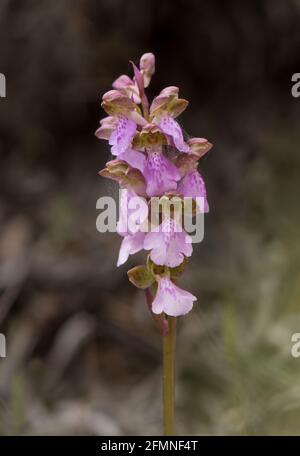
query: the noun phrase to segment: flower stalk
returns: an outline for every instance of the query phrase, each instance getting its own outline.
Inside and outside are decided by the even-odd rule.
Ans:
[[[175,436],[175,362],[176,340],[176,317],[167,316],[169,330],[167,334],[163,335],[163,420],[164,436]]]

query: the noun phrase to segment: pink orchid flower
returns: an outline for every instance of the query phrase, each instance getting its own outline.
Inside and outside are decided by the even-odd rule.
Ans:
[[[142,250],[143,248],[145,233],[141,232],[137,232],[134,234],[130,234],[125,236],[122,241],[120,248],[119,253],[117,264],[118,267],[122,265],[128,260],[129,256],[134,254]]]
[[[158,287],[156,295],[152,303],[152,309],[153,313],[158,314],[163,312],[166,314],[174,317],[187,314],[192,309],[194,301],[198,300],[194,295],[182,289],[177,286],[167,277],[160,277],[158,280]]]
[[[196,298],[188,292],[177,287],[168,276],[173,268],[180,266],[186,258],[192,255],[192,239],[181,226],[173,214],[163,218],[157,230],[148,232],[145,228],[148,223],[149,211],[152,197],[178,195],[195,199],[201,212],[209,212],[205,183],[197,168],[198,160],[213,146],[205,138],[192,138],[185,140],[183,131],[176,118],[188,107],[188,101],[179,97],[179,87],[171,86],[165,88],[149,103],[145,89],[149,84],[155,70],[155,56],[151,53],[146,53],[141,58],[138,67],[132,61],[133,77],[122,75],[113,82],[113,89],[103,95],[101,104],[107,115],[101,122],[95,134],[98,138],[108,140],[112,154],[117,158],[108,162],[100,174],[117,182],[126,193],[120,195],[120,216],[116,230],[122,238],[117,266],[124,264],[129,256],[142,250],[147,250],[153,264],[163,268],[162,273],[152,275],[151,267],[146,264],[150,275],[158,284],[158,289],[153,302],[153,312],[176,316],[185,314],[191,309]],[[134,201],[141,203],[140,214],[135,218]]]
[[[135,254],[144,248],[145,233],[141,231],[142,227],[148,216],[148,206],[145,200],[137,195],[132,191],[124,189],[120,193],[120,205],[119,203],[120,213],[119,220],[117,224],[117,231],[123,238],[120,248],[117,266],[124,264],[128,259],[129,255]]]
[[[173,141],[175,146],[180,152],[185,152],[186,154],[189,150],[189,145],[184,141],[183,134],[182,130],[178,122],[174,120],[171,116],[167,115],[163,115],[160,119],[159,118],[158,125],[163,133],[172,138]]]
[[[146,157],[144,154],[129,147],[124,152],[119,155],[118,154],[118,158],[124,161],[129,164],[132,168],[137,169],[143,173],[144,170],[146,165]]]
[[[178,98],[179,88],[171,86],[164,89],[161,92],[153,101],[150,108],[150,115],[154,124],[158,125],[162,132],[166,134],[168,138],[171,138],[176,148],[181,152],[187,153],[189,150],[189,145],[184,140],[182,130],[175,118],[184,111],[188,104],[186,100]]]
[[[203,210],[205,213],[209,212],[209,206],[208,204],[205,183],[200,173],[195,169],[186,174],[186,175],[179,184],[177,190],[183,197],[190,197],[196,200],[196,198],[203,198],[204,202],[204,206]],[[199,209],[201,210],[201,205],[199,205]]]
[[[151,250],[150,257],[153,262],[158,265],[165,265],[172,268],[178,266],[183,262],[185,257],[191,256],[192,252],[192,242],[191,238],[184,230],[181,225],[172,218],[166,218],[159,227],[159,232],[151,232],[147,233],[144,242],[144,248],[147,250]]]
[[[137,128],[136,123],[128,117],[122,116],[115,117],[109,116],[101,121],[101,126],[96,130],[95,134],[98,138],[109,140],[109,144],[112,146],[111,151],[113,155],[117,156],[119,160],[123,160],[133,168],[143,171],[146,163],[146,159],[144,155],[138,151],[132,149],[131,144]]]
[[[146,182],[147,186],[146,191],[149,196],[154,196],[161,195],[168,191],[176,189],[177,185],[177,181],[180,180],[180,175],[175,165],[169,160],[165,157],[163,153],[161,147],[151,148],[147,150],[148,154],[145,167],[143,172]]]
[[[109,139],[109,144],[112,146],[111,151],[113,155],[118,156],[125,152],[131,144],[133,138],[135,134],[137,127],[136,123],[132,120],[124,116],[120,116],[115,129],[112,133]]]

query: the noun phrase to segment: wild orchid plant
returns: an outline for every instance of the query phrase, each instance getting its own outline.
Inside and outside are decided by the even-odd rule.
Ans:
[[[134,75],[133,80],[123,74],[112,83],[113,89],[103,95],[102,106],[108,116],[100,121],[100,126],[95,133],[98,138],[108,140],[112,155],[117,158],[107,162],[106,167],[99,174],[118,182],[121,188],[120,213],[117,230],[123,238],[120,249],[117,266],[124,264],[129,256],[142,250],[149,251],[146,265],[135,267],[128,271],[129,280],[139,288],[145,289],[148,306],[163,335],[163,387],[164,409],[164,433],[171,436],[174,432],[174,374],[176,318],[189,312],[197,298],[189,292],[178,287],[175,283],[184,270],[188,258],[192,253],[192,240],[190,235],[185,231],[181,216],[177,218],[175,209],[166,215],[160,210],[156,211],[156,229],[153,229],[153,200],[158,196],[161,200],[168,201],[175,197],[180,201],[189,198],[194,200],[193,214],[199,198],[204,203],[197,208],[204,213],[209,211],[204,180],[197,169],[198,161],[212,146],[205,138],[193,138],[185,140],[181,127],[175,119],[184,111],[188,104],[186,100],[179,98],[179,89],[173,86],[163,89],[150,105],[144,88],[148,87],[155,70],[155,57],[151,52],[141,56],[139,69],[132,62]],[[135,208],[134,200],[140,204],[141,211],[133,223],[127,223]]]

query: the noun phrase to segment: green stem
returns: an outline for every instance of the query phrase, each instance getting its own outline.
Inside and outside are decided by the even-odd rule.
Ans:
[[[169,436],[175,435],[174,414],[174,406],[175,384],[175,356],[176,334],[176,317],[167,316],[169,329],[167,334],[163,336],[163,411],[164,431],[164,435]]]

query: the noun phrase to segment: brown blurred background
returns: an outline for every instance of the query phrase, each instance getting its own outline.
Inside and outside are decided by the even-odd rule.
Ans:
[[[129,60],[137,61],[144,52],[155,52],[157,69],[149,90],[151,97],[168,85],[178,85],[191,104],[180,120],[188,135],[207,137],[215,146],[199,164],[206,181],[211,212],[206,217],[205,240],[197,246],[181,284],[200,298],[192,313],[180,320],[177,359],[177,417],[179,434],[300,434],[300,361],[291,357],[291,334],[300,331],[300,247],[299,240],[300,142],[299,119],[300,100],[291,96],[291,75],[300,71],[300,0],[196,1],[63,0],[59,2],[47,0],[0,0],[0,70],[7,79],[7,98],[0,99],[0,145],[1,161],[0,200],[0,330],[7,339],[7,357],[0,359],[0,434],[68,434],[117,435],[160,434],[161,425],[161,337],[150,317],[142,293],[129,284],[125,272],[143,258],[137,255],[119,270],[115,266],[121,239],[115,234],[96,232],[96,200],[102,195],[116,195],[117,186],[96,175],[109,157],[109,146],[93,137],[101,116],[100,98],[118,75],[131,72]]]

